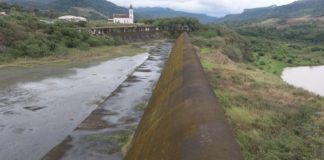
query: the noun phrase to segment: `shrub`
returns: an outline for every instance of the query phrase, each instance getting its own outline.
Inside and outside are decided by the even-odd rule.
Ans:
[[[48,24],[41,22],[39,18],[34,15],[27,12],[18,12],[14,11],[16,12],[7,16],[0,16],[0,42],[1,52],[5,52],[9,57],[13,57],[15,58],[23,56],[32,57],[40,57],[52,55],[60,55],[65,54],[68,48],[76,48],[84,50],[91,47],[95,47],[105,45],[118,45],[126,43],[119,39],[114,39],[110,37],[104,36],[100,37],[90,35],[86,29],[81,29],[86,25],[83,23],[71,23],[57,22],[53,24]],[[1,61],[4,61],[2,57],[4,57],[4,54],[0,55]],[[2,50],[3,47],[6,50]]]
[[[79,44],[80,42],[81,44],[81,41],[77,39],[69,38],[68,37],[65,41],[65,43],[66,47],[71,48],[76,48]]]
[[[103,44],[102,40],[101,40],[98,38],[90,37],[92,38],[89,38],[86,42],[92,47],[94,47],[99,46]]]
[[[89,50],[90,46],[88,43],[82,42],[78,44],[77,48],[78,48],[82,50]]]
[[[228,57],[234,61],[238,62],[243,60],[243,58],[241,50],[238,48],[236,48],[232,46],[225,46],[223,49],[223,53],[228,56]]]
[[[8,52],[14,55],[16,57],[22,56],[35,57],[40,57],[48,55],[51,51],[52,50],[56,48],[54,47],[53,49],[53,43],[50,43],[47,39],[41,38],[31,38],[24,41],[19,41],[15,43],[14,47],[11,48],[14,50],[9,50],[12,52]]]
[[[318,47],[315,47],[311,48],[311,51],[314,52],[320,51],[324,51],[324,48]]]
[[[259,61],[259,63],[258,64],[262,66],[266,65],[267,64],[263,61]]]
[[[257,56],[261,56],[261,57],[265,55],[265,54],[261,52],[257,54],[259,55]]]
[[[278,56],[276,55],[272,55],[272,59],[277,60],[278,58]]]

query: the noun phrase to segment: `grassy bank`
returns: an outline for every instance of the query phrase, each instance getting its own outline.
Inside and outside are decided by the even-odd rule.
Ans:
[[[41,58],[32,58],[28,57],[20,58],[6,62],[1,62],[0,64],[0,68],[4,67],[19,66],[24,66],[24,67],[28,66],[47,65],[64,64],[76,62],[78,63],[95,61],[106,60],[113,58],[124,56],[131,56],[139,53],[146,52],[146,49],[140,47],[145,43],[132,43],[132,44],[116,46],[103,46],[91,48],[85,50],[75,49],[70,49],[68,50],[63,54],[53,56],[49,56]]]
[[[253,64],[234,62],[229,59],[218,51],[204,48],[206,49],[200,49],[200,54],[201,60],[210,82],[217,96],[224,108],[227,116],[233,127],[236,138],[241,147],[245,160],[310,160],[319,160],[323,157],[324,108],[324,99],[302,90],[291,87],[286,84],[275,74],[266,70],[262,70]]]
[[[86,23],[82,22],[77,23],[69,22],[55,21],[49,22],[44,20],[49,19],[46,17],[41,17],[32,11],[19,8],[13,9],[17,6],[7,5],[0,3],[0,10],[6,11],[8,15],[0,16],[0,64],[9,63],[27,63],[37,63],[46,59],[53,60],[62,58],[76,58],[86,56],[93,51],[100,54],[101,50],[105,50],[106,46],[111,46],[112,48],[106,50],[117,50],[113,46],[125,45],[127,43],[119,38],[114,38],[110,36],[96,36],[89,33],[87,28],[85,28]],[[74,53],[79,53],[83,55],[74,55]]]
[[[250,51],[253,55],[254,59],[253,63],[260,69],[275,74],[280,75],[284,67],[309,66],[315,66],[319,65],[324,64],[324,48],[320,44],[285,41],[278,40],[276,41],[262,38],[258,37],[249,37],[250,43],[251,41],[250,47]]]
[[[228,27],[215,25],[213,26],[203,26],[197,31],[191,33],[191,38],[194,44],[201,48],[217,50],[229,57],[232,61],[243,63],[249,63],[264,71],[275,74],[280,75],[284,67],[293,66],[315,66],[324,64],[324,48],[321,43],[314,42],[310,40],[309,41],[301,40],[286,39],[278,37],[274,39],[269,38],[260,33],[256,30],[251,29],[250,31],[244,34],[240,34],[234,30]],[[266,33],[271,35],[271,32]],[[297,33],[290,33],[293,34],[299,34]]]

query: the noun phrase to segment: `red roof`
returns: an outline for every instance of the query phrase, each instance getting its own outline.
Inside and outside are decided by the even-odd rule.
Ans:
[[[129,18],[129,14],[113,14],[113,18]]]

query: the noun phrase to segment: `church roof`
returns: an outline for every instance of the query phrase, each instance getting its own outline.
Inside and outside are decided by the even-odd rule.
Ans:
[[[118,13],[116,14],[117,13],[114,14],[110,17],[107,19],[121,18],[130,18],[130,17],[129,13]],[[133,9],[133,7],[131,3],[130,5],[130,9]]]
[[[129,14],[113,14],[113,18],[129,18]]]

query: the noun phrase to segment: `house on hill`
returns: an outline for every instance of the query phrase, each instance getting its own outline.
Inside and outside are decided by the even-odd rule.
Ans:
[[[129,12],[128,13],[120,14],[113,14],[113,16],[108,18],[108,23],[119,24],[134,24],[134,14],[132,5],[130,5],[129,10]]]
[[[62,16],[57,18],[62,21],[73,22],[82,22],[82,21],[86,22],[87,20],[87,19],[83,17],[79,17],[70,15],[65,15],[67,16]]]
[[[3,15],[7,15],[6,12],[0,12],[0,15],[5,16]]]

